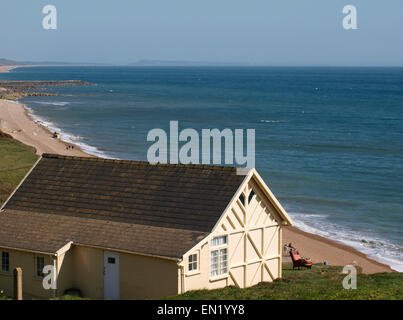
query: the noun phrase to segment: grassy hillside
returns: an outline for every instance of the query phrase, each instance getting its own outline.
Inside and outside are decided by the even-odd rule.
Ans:
[[[33,149],[12,139],[8,136],[0,132],[0,203],[3,203],[29,170],[38,158],[35,154]]]
[[[326,300],[351,299],[379,300],[384,299],[403,299],[403,274],[398,272],[367,275],[359,274],[357,278],[357,290],[347,290],[343,288],[342,281],[345,275],[341,274],[342,267],[335,267],[319,265],[314,265],[311,270],[292,270],[292,264],[284,264],[283,271],[283,279],[274,281],[273,283],[262,283],[246,289],[241,289],[233,287],[209,291],[207,290],[193,291],[180,295],[172,297],[168,297],[168,299],[197,299],[195,300],[206,299],[255,300],[260,299],[267,300],[288,299],[286,300],[307,299],[322,299]]]
[[[395,272],[393,273],[382,273],[370,275],[358,275],[356,290],[345,290],[342,286],[342,281],[345,275],[341,274],[341,267],[335,267],[319,265],[314,265],[311,270],[292,270],[291,264],[284,264],[283,269],[283,279],[274,281],[273,283],[262,283],[246,289],[241,289],[233,287],[209,291],[207,290],[191,291],[184,294],[165,298],[171,300],[304,300],[308,299],[325,300],[403,300],[403,274]],[[67,295],[51,300],[87,300],[84,298]],[[0,300],[7,298],[0,293]]]

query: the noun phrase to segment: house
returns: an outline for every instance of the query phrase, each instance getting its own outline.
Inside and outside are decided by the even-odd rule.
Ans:
[[[95,299],[126,299],[159,298],[197,289],[213,289],[228,286],[249,287],[263,281],[271,281],[282,276],[281,263],[282,226],[293,224],[290,218],[256,171],[252,168],[245,176],[237,175],[236,168],[204,165],[152,164],[145,162],[76,157],[43,154],[0,210],[0,252],[1,256],[0,287],[8,296],[13,294],[13,268],[22,267],[23,291],[24,298],[47,298],[63,295],[66,289],[79,289],[83,296]],[[55,266],[56,289],[44,290],[42,269],[48,265]]]

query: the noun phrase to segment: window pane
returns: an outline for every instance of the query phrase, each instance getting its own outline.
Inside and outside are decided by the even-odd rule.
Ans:
[[[220,274],[228,273],[227,272],[227,249],[221,249],[220,252]]]
[[[210,243],[211,246],[217,246],[217,238],[213,238]]]
[[[221,237],[216,237],[212,239],[210,245],[212,246],[216,246],[223,245],[227,243],[227,236],[219,236]]]
[[[211,276],[213,277],[218,275],[218,250],[213,250],[215,251],[211,251]]]
[[[43,275],[44,262],[44,258],[42,257],[37,257],[37,275],[38,277],[42,277]]]
[[[188,269],[189,271],[196,270],[197,270],[197,254],[193,254],[189,256],[188,261]]]
[[[2,252],[1,271],[2,270],[4,272],[8,272],[9,270],[9,253],[7,252]]]
[[[224,249],[215,250],[211,251],[211,276],[215,276],[227,273],[227,248],[222,248]],[[227,236],[219,236],[221,237],[216,237],[211,240],[211,246],[223,246],[227,244]]]

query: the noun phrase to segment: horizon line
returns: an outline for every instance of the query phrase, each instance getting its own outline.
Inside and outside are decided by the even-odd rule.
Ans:
[[[253,64],[207,64],[137,64],[102,63],[99,63],[61,62],[55,63],[51,63],[31,62],[33,63],[7,64],[0,64],[0,66],[31,67],[75,67],[82,66],[105,67],[186,67],[197,67],[201,68],[206,67],[223,67],[227,68],[240,67],[251,67],[286,68],[403,68],[403,65],[291,65],[293,64],[287,65]]]

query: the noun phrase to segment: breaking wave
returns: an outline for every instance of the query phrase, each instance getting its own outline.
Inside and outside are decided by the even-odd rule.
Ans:
[[[27,109],[30,116],[35,122],[45,127],[51,132],[56,132],[60,133],[60,139],[67,143],[72,143],[80,148],[84,152],[98,157],[105,158],[115,158],[108,155],[104,152],[95,147],[81,141],[86,139],[80,136],[76,136],[65,131],[60,128],[54,123],[43,118],[35,114],[32,109],[25,105],[26,110]]]
[[[367,232],[350,229],[344,226],[326,221],[327,215],[309,214],[290,212],[290,215],[294,221],[294,226],[303,231],[321,236],[332,240],[337,241],[354,248],[371,258],[377,261],[388,265],[393,269],[400,272],[403,272],[403,263],[402,261],[403,247],[395,244],[386,239],[383,239]]]

